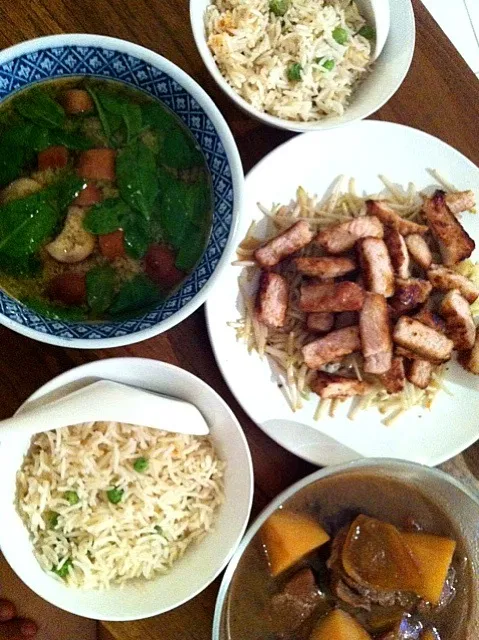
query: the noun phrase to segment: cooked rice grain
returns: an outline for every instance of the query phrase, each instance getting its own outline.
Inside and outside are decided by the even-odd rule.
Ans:
[[[206,13],[205,22],[208,45],[221,72],[233,89],[256,109],[286,120],[313,121],[329,116],[341,116],[350,102],[351,94],[370,68],[371,42],[357,32],[366,24],[355,3],[348,0],[291,0],[290,7],[284,16],[277,16],[270,11],[270,0],[213,0]],[[349,38],[343,46],[332,37],[335,28],[345,29]],[[301,65],[301,79],[296,81],[288,79],[288,69],[297,64]],[[323,67],[324,63],[335,66],[331,69]]]
[[[17,477],[17,509],[31,536],[35,554],[42,568],[53,575],[68,560],[72,565],[65,578],[68,586],[103,589],[137,578],[152,579],[156,574],[166,573],[194,541],[198,541],[213,528],[217,509],[223,501],[223,477],[224,465],[219,459],[209,438],[178,434],[125,424],[97,422],[43,433],[35,437]],[[107,491],[114,488],[124,491],[121,501],[114,505],[108,500]],[[142,472],[135,471],[133,464],[140,456],[148,459],[148,468]],[[69,491],[77,492],[79,503],[71,505],[64,494]]]

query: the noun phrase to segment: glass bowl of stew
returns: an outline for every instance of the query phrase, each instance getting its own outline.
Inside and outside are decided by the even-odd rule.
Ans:
[[[234,249],[233,237],[241,198],[243,175],[239,154],[231,132],[214,103],[194,80],[173,64],[157,54],[132,43],[102,36],[69,34],[36,39],[12,47],[0,53],[0,322],[13,330],[43,342],[72,347],[93,348],[119,346],[144,340],[171,328],[195,311],[204,301]]]
[[[455,479],[439,470],[400,461],[370,459],[325,469],[308,476],[282,493],[263,511],[250,528],[227,568],[218,596],[213,627],[213,640],[472,640],[479,637],[479,604],[477,600],[479,551],[477,541],[479,500]]]

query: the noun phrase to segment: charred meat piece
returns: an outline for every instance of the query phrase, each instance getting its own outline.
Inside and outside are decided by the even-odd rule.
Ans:
[[[462,297],[458,290],[451,290],[444,298],[441,305],[441,313],[446,320],[447,335],[454,343],[455,348],[460,351],[472,349],[474,344],[476,331],[474,321],[470,310],[470,306],[466,299]]]
[[[370,391],[372,387],[368,383],[351,378],[320,372],[319,371],[310,385],[313,392],[317,393],[321,398],[326,399],[343,398],[364,395]]]
[[[307,222],[302,220],[293,225],[284,232],[267,242],[255,251],[254,256],[259,265],[263,268],[271,268],[290,255],[301,249],[311,242],[314,234],[311,231]]]
[[[429,327],[439,332],[444,333],[446,329],[446,325],[444,320],[438,315],[425,306],[418,311],[413,317],[415,319]]]
[[[356,311],[362,308],[364,300],[364,290],[355,283],[347,281],[337,283],[330,282],[326,283],[310,283],[302,285],[299,306],[302,311],[309,312],[319,312],[330,313],[346,311]]]
[[[416,320],[406,316],[402,316],[398,321],[393,332],[393,338],[396,344],[416,354],[417,359],[442,361],[446,361],[450,359],[454,345],[452,341],[447,338],[442,334]]]
[[[396,313],[399,316],[412,310],[425,302],[428,298],[432,290],[432,285],[426,280],[413,278],[405,279],[396,278],[395,283],[395,293],[389,302],[391,307]]]
[[[343,312],[335,315],[335,319],[334,326],[335,329],[341,329],[347,327],[353,326],[358,324],[359,320],[358,316],[358,312]]]
[[[468,210],[472,210],[475,206],[475,196],[473,191],[469,190],[468,191],[456,192],[450,192],[445,195],[445,201],[450,211],[455,215],[457,215],[463,212]]]
[[[325,279],[332,279],[343,276],[355,270],[357,266],[353,259],[343,257],[302,257],[295,260],[297,270],[307,276]]]
[[[425,234],[428,230],[427,226],[421,225],[405,219],[400,216],[383,201],[378,201],[370,200],[366,202],[369,215],[377,217],[383,224],[391,227],[397,230],[401,235],[406,236],[412,234]]]
[[[361,344],[358,325],[334,331],[305,345],[302,349],[303,356],[306,364],[310,369],[318,369],[322,366],[331,362],[338,361],[343,357],[361,349]]]
[[[362,273],[366,289],[374,293],[380,294],[386,297],[391,297],[394,293],[394,274],[389,254],[385,243],[382,239],[376,238],[366,238],[359,240],[357,245]]]
[[[310,313],[307,317],[307,327],[309,331],[316,332],[326,332],[330,331],[333,327],[334,323],[334,315],[331,313]]]
[[[395,355],[399,356],[411,361],[420,359],[423,359],[435,365],[443,364],[444,360],[436,358],[436,357],[429,355],[426,357],[422,356],[422,358],[419,357],[418,354],[408,349],[404,348],[400,346],[395,346]]]
[[[431,381],[434,368],[434,364],[426,360],[415,359],[410,362],[407,373],[407,377],[410,382],[417,387],[424,390],[428,387]]]
[[[392,359],[391,368],[385,373],[379,376],[381,382],[386,389],[388,393],[393,394],[403,391],[405,386],[406,378],[403,358],[397,356]]]
[[[410,274],[410,261],[409,254],[405,239],[397,230],[392,227],[386,227],[385,230],[384,240],[386,244],[394,271],[397,276],[401,278],[408,278]],[[423,237],[416,235],[416,237]]]
[[[470,352],[462,352],[460,355],[459,360],[462,366],[467,370],[476,375],[479,375],[479,327],[476,331],[474,346],[472,348]]]
[[[432,265],[431,269],[427,272],[427,276],[433,287],[441,291],[447,292],[449,290],[455,289],[459,290],[462,296],[471,304],[479,297],[479,288],[472,282],[464,276],[444,267],[436,265]]]
[[[315,238],[315,242],[325,249],[329,254],[338,254],[343,253],[351,249],[359,239],[369,237],[382,238],[384,233],[383,226],[377,217],[370,216],[364,216],[353,219],[353,220],[329,227],[321,231]]]
[[[362,351],[364,358],[364,369],[366,373],[383,374],[390,370],[392,363],[392,350],[393,348],[390,327],[388,309],[386,300],[383,295],[372,293],[366,293],[364,304],[360,316],[359,327],[362,347]]]
[[[432,265],[432,256],[431,251],[425,239],[420,234],[412,234],[406,237],[405,241],[410,254],[413,259],[422,269],[427,270]]]
[[[269,613],[273,620],[275,628],[283,633],[295,631],[313,612],[322,598],[322,596],[316,584],[312,570],[309,568],[304,568],[297,572],[290,578],[281,591],[272,597],[270,607]]]
[[[427,198],[424,203],[423,208],[423,212],[433,235],[437,241],[445,266],[452,266],[467,258],[469,258],[475,247],[475,243],[470,237],[449,209],[446,203],[445,194],[443,191],[437,190],[432,198]]]
[[[279,274],[268,272],[262,272],[260,277],[258,293],[256,303],[257,316],[259,321],[270,327],[279,328],[284,325],[288,303],[288,285],[286,279]]]

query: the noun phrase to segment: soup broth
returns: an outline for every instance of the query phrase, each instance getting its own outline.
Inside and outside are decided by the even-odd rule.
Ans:
[[[396,480],[358,473],[351,473],[346,476],[326,478],[304,489],[283,505],[284,510],[307,515],[321,524],[332,540],[276,577],[272,578],[261,530],[251,541],[240,560],[229,590],[224,625],[228,629],[224,636],[234,640],[308,640],[315,625],[337,606],[352,615],[373,638],[410,639],[433,637],[442,640],[466,640],[471,588],[471,574],[464,547],[448,516],[415,489],[405,490],[405,486]],[[331,576],[327,563],[331,553],[331,544],[335,536],[343,527],[352,523],[360,513],[390,523],[400,529],[418,530],[454,539],[457,543],[452,564],[455,573],[454,582],[455,595],[443,610],[437,611],[425,607],[410,613],[411,630],[416,625],[417,635],[386,636],[390,629],[389,620],[395,620],[402,615],[401,607],[372,606],[370,611],[348,605],[332,592],[330,580]],[[276,609],[272,615],[271,602],[275,595],[282,592],[284,586],[301,567],[312,567],[321,596],[312,612],[296,630],[288,630],[281,612]],[[421,635],[420,628],[437,631],[439,635]]]
[[[163,104],[139,90],[115,81],[85,78],[48,81],[27,89],[0,105],[0,285],[9,295],[46,316],[65,319],[99,321],[133,316],[154,306],[174,293],[194,269],[204,253],[212,227],[213,197],[211,177],[203,154],[194,137],[178,117]]]

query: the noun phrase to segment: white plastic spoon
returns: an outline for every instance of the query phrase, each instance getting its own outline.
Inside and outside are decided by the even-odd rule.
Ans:
[[[388,37],[390,29],[390,2],[395,0],[356,0],[360,13],[365,17],[367,21],[376,31],[376,35],[372,58],[373,62],[377,59],[381,53]]]
[[[195,435],[207,435],[209,431],[208,425],[199,410],[188,402],[107,380],[100,380],[51,402],[29,409],[28,405],[11,418],[0,421],[0,437],[21,433],[31,435],[71,425],[98,421],[114,421],[149,427],[170,432]]]

